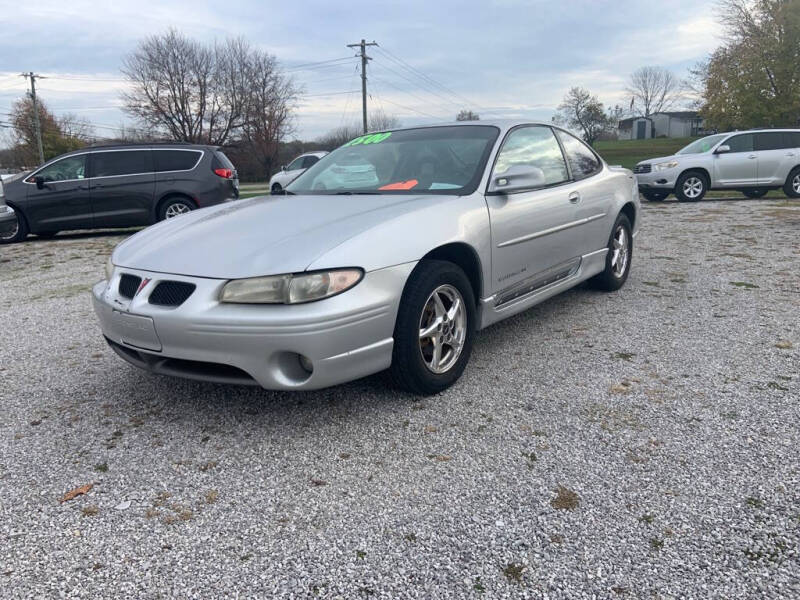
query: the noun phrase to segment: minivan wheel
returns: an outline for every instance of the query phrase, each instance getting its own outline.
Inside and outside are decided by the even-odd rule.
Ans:
[[[675,194],[679,201],[688,202],[695,202],[701,200],[708,190],[708,183],[705,176],[701,173],[696,171],[688,171],[680,176],[676,184],[675,190]]]
[[[452,385],[462,374],[469,360],[474,337],[476,316],[474,294],[468,278],[460,267],[447,261],[426,260],[419,263],[410,277],[402,296],[395,327],[393,354],[390,374],[397,385],[415,394],[428,395],[440,392]]]
[[[278,183],[274,183],[271,188],[271,193],[274,194],[279,194],[282,192],[282,188],[280,184]]]
[[[19,242],[25,239],[29,233],[29,229],[26,221],[24,215],[23,215],[17,211],[15,212],[16,218],[16,223],[13,229],[7,233],[0,233],[0,244],[3,244]]]
[[[633,252],[633,240],[630,221],[624,213],[620,213],[615,221],[608,244],[605,269],[591,280],[592,284],[599,289],[607,291],[614,291],[620,289],[626,282],[630,269]]]
[[[177,197],[166,200],[162,205],[159,212],[159,220],[163,220],[173,218],[188,213],[197,208],[196,204],[192,201],[186,198],[181,197]]]
[[[792,170],[787,179],[784,186],[784,191],[787,196],[794,198],[800,197],[800,167],[797,167]]]
[[[753,199],[757,199],[762,197],[766,195],[769,190],[762,188],[754,188],[750,189],[745,189],[741,191],[747,197]]]

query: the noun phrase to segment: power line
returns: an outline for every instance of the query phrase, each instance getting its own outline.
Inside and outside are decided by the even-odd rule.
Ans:
[[[380,81],[382,84],[387,85],[403,93],[413,97],[420,101],[424,104],[430,104],[436,108],[437,105],[431,103],[424,98],[406,90],[390,82],[377,77],[373,76],[374,81]],[[444,108],[442,104],[437,106],[441,109]],[[446,110],[449,112],[449,109]]]
[[[390,72],[400,77],[409,83],[417,87],[423,91],[444,101],[455,106],[460,107],[463,105],[454,101],[441,95],[441,94],[430,88],[430,86],[426,87],[418,83],[396,70],[383,63],[378,62],[376,64]]]
[[[291,72],[296,71],[305,70],[310,67],[314,67],[328,64],[346,61],[351,61],[353,57],[352,56],[348,56],[335,59],[299,64],[285,69],[286,72]]]

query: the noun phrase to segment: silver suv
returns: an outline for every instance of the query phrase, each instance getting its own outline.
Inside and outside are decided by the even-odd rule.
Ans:
[[[650,159],[638,163],[634,169],[642,195],[649,201],[664,200],[671,192],[681,201],[700,201],[709,189],[738,190],[751,199],[764,196],[769,190],[782,188],[788,197],[800,198],[800,129],[772,129],[736,132],[712,135],[695,141],[672,156]]]

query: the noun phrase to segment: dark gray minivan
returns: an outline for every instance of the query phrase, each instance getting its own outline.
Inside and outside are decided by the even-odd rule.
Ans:
[[[51,237],[63,230],[128,227],[146,225],[199,208],[213,205],[239,198],[238,172],[218,147],[186,144],[149,144],[145,145],[101,146],[86,148],[57,157],[29,174],[8,179],[4,182],[5,202],[16,214],[16,226],[5,233],[0,232],[0,243],[22,241],[30,232],[42,237]]]

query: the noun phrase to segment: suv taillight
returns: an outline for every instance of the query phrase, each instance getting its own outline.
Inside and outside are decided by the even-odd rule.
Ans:
[[[233,179],[233,170],[228,168],[215,168],[214,173],[218,176],[227,179]]]

